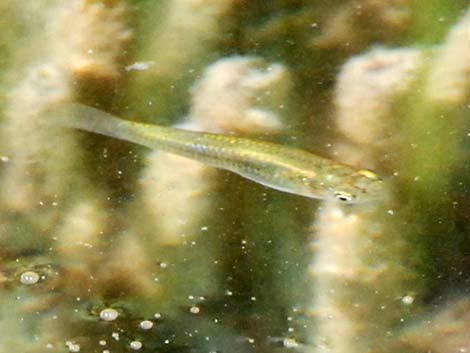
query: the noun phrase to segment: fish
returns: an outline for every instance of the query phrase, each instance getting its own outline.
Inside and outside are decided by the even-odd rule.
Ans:
[[[56,115],[58,124],[64,127],[82,130],[123,140],[165,152],[189,158],[211,166],[233,172],[243,177],[273,189],[310,198],[325,200],[335,200],[345,203],[355,203],[379,199],[383,192],[383,180],[375,173],[366,169],[358,169],[295,147],[287,146],[266,141],[223,134],[185,130],[177,128],[144,123],[119,118],[114,115],[92,107],[76,103],[59,104],[47,112]]]

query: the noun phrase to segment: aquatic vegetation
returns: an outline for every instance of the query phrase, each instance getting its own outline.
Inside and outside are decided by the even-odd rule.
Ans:
[[[51,352],[270,353],[274,352],[333,353],[453,351],[469,349],[466,311],[470,286],[469,259],[469,92],[470,72],[467,46],[470,13],[466,1],[370,1],[317,2],[307,1],[119,0],[21,1],[3,0],[0,9],[7,11],[1,42],[0,86],[4,93],[0,110],[0,352]],[[373,170],[383,181],[371,201],[348,204],[326,197],[324,185],[314,185],[314,198],[300,197],[299,183],[284,185],[285,178],[273,179],[281,163],[311,173],[298,156],[314,161],[316,174],[338,176],[343,198],[349,199],[350,174],[367,183],[377,182]],[[124,140],[149,137],[153,140],[165,135],[186,152],[261,183],[178,156],[146,149]],[[48,112],[63,104],[84,109],[79,128],[124,138],[120,140],[60,126]],[[117,121],[114,117],[144,119],[138,123]],[[201,150],[216,150],[210,156],[193,149],[202,140]],[[267,173],[252,175],[259,161]],[[234,157],[248,151],[249,162]],[[294,193],[285,193],[265,187],[262,183]]]
[[[404,346],[415,346],[422,350],[426,350],[439,353],[454,352],[464,352],[470,350],[470,332],[468,328],[470,324],[470,307],[469,297],[462,297],[460,298],[455,298],[451,301],[437,305],[437,310],[433,310],[431,314],[421,318],[410,325],[403,330],[401,340]],[[401,346],[400,349],[405,349]]]

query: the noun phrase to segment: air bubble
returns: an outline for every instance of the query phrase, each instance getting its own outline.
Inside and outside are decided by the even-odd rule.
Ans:
[[[119,315],[118,311],[114,309],[110,308],[106,308],[101,311],[99,315],[102,320],[107,321],[113,321],[117,319]]]
[[[130,348],[134,350],[139,350],[141,349],[143,345],[142,346],[142,342],[138,341],[134,341],[130,342]]]
[[[148,320],[144,320],[139,323],[140,328],[142,328],[144,330],[150,330],[153,326],[154,325],[152,321]]]
[[[39,281],[40,277],[38,273],[31,271],[25,271],[27,272],[23,272],[20,277],[20,280],[22,284],[30,285],[35,284]]]
[[[410,305],[413,304],[414,300],[414,297],[410,296],[411,295],[407,295],[403,297],[402,298],[402,303],[406,305]]]
[[[295,348],[299,347],[299,345],[297,341],[295,339],[291,338],[284,338],[283,341],[283,346],[287,348]]]
[[[74,343],[70,341],[66,341],[65,344],[70,352],[71,352],[75,353],[80,352],[80,347],[79,345]]]
[[[193,314],[198,314],[200,312],[200,308],[196,306],[192,306],[190,309],[190,312]]]

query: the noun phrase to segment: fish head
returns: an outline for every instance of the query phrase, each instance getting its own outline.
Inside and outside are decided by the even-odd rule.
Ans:
[[[331,180],[328,189],[330,198],[345,203],[358,203],[367,202],[384,198],[384,181],[376,174],[369,170],[360,170],[347,175],[345,175],[340,178],[336,178],[336,180]]]
[[[297,186],[298,193],[308,197],[313,198],[338,201],[345,204],[350,204],[367,202],[384,198],[384,192],[383,181],[374,172],[367,170],[354,170],[348,166],[340,165],[335,165],[322,174],[317,173],[309,175],[303,173],[301,184]]]

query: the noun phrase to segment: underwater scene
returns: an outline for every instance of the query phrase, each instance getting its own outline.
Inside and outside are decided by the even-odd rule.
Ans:
[[[470,2],[464,0],[0,0],[0,353],[429,353],[470,353]]]

